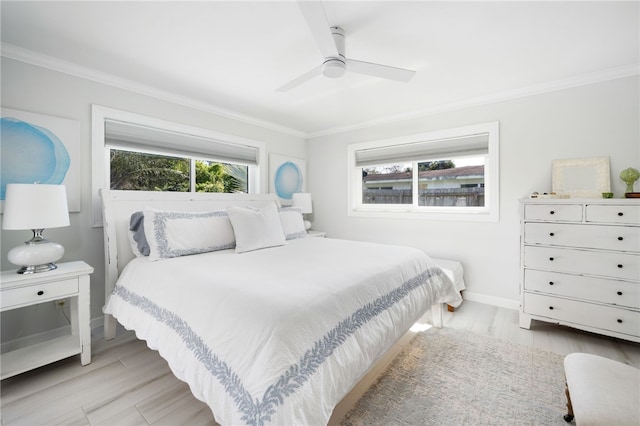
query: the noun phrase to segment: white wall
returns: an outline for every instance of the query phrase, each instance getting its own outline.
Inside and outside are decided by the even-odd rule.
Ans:
[[[630,166],[640,168],[640,113],[639,80],[637,76],[454,111],[326,136],[308,139],[308,190],[312,193],[314,212],[313,228],[327,232],[330,237],[409,245],[422,249],[433,256],[460,260],[464,265],[469,298],[505,306],[516,307],[519,294],[519,199],[535,191],[551,191],[551,159],[610,156],[612,189],[616,197],[623,196],[625,186],[618,177],[620,171]],[[451,128],[498,120],[500,125],[500,223],[432,221],[425,219],[408,220],[347,217],[347,144]]]
[[[262,141],[266,143],[268,153],[284,154],[300,158],[306,157],[306,146],[302,138],[252,125],[198,110],[53,71],[3,57],[1,63],[1,106],[8,108],[78,120],[81,128],[82,212],[70,214],[71,227],[45,230],[45,236],[65,247],[65,254],[61,261],[83,260],[94,267],[95,271],[91,278],[91,318],[102,317],[101,309],[104,303],[104,256],[102,228],[92,228],[91,223],[91,159],[91,104],[97,104],[158,118]],[[52,303],[2,313],[1,339],[5,342],[20,337],[67,325],[65,318]],[[31,237],[30,231],[2,231],[0,253],[2,270],[16,268],[7,261],[7,251]]]

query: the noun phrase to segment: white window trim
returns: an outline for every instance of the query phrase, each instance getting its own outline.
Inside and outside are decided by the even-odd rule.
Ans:
[[[349,145],[347,159],[348,181],[348,216],[357,217],[418,219],[454,221],[499,222],[499,122],[491,122],[388,139],[364,142]],[[361,168],[356,166],[356,152],[365,149],[379,148],[388,146],[420,142],[436,141],[451,138],[462,137],[481,133],[488,133],[488,143],[489,151],[485,165],[485,207],[460,207],[416,206],[381,204],[362,204],[362,175]],[[413,185],[413,200],[417,200],[418,185]],[[414,182],[417,182],[417,168],[413,168]]]
[[[267,179],[266,154],[266,146],[264,142],[169,121],[93,104],[92,110],[92,218],[94,227],[102,227],[102,205],[99,195],[99,189],[109,187],[109,149],[105,143],[105,119],[127,122],[173,132],[183,133],[199,137],[252,146],[258,149],[258,166],[250,166],[248,187],[249,193],[261,193],[265,191]]]

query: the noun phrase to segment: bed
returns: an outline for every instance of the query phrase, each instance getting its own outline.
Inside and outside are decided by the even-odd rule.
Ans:
[[[336,405],[388,350],[428,309],[433,307],[435,325],[442,325],[442,304],[459,302],[460,296],[442,270],[424,253],[414,248],[325,238],[312,238],[299,231],[296,212],[280,209],[274,196],[250,194],[186,194],[102,190],[106,261],[105,338],[115,337],[116,319],[165,358],[174,374],[189,385],[194,396],[209,405],[218,424],[327,424]],[[131,215],[142,211],[151,253],[145,257],[131,230]],[[272,226],[262,235],[264,223],[275,224],[274,216],[281,220],[277,233]]]

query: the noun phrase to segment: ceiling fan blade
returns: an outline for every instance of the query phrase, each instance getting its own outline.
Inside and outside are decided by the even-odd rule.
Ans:
[[[408,70],[384,65],[349,59],[346,60],[347,72],[352,72],[393,80],[403,82],[409,82],[416,73],[416,71]]]
[[[309,1],[299,0],[298,4],[320,51],[324,57],[338,57],[339,52],[334,40],[322,3],[319,1]]]
[[[285,92],[290,90],[308,81],[317,76],[322,74],[322,66],[318,66],[287,83],[275,91],[281,92]]]

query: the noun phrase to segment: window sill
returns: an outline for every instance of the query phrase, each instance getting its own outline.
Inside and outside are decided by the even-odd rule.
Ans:
[[[353,217],[383,218],[388,219],[416,219],[432,221],[456,221],[479,222],[499,222],[498,214],[484,210],[465,211],[461,211],[457,209],[445,208],[414,209],[406,208],[407,209],[397,208],[388,209],[380,208],[353,208],[348,210],[348,216]]]

